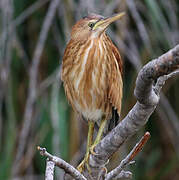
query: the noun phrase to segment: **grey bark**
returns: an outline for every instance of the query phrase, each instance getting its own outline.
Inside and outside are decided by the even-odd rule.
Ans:
[[[179,75],[179,45],[178,45],[172,49],[158,58],[151,61],[144,66],[139,73],[137,77],[135,91],[134,89],[134,94],[137,100],[136,104],[134,106],[127,115],[110,133],[105,136],[95,148],[94,150],[96,154],[91,154],[89,158],[89,166],[91,170],[90,174],[86,169],[82,174],[79,172],[72,166],[61,159],[48,153],[42,147],[38,150],[43,151],[43,155],[47,156],[49,159],[55,163],[55,165],[63,169],[66,173],[70,174],[73,178],[85,180],[85,179],[92,180],[96,179],[101,180],[109,180],[111,176],[111,178],[118,179],[126,177],[127,178],[131,178],[132,175],[131,172],[125,171],[123,169],[126,165],[132,163],[130,158],[135,150],[135,148],[137,153],[141,151],[137,148],[138,144],[136,145],[128,156],[123,160],[119,166],[107,174],[105,166],[108,162],[113,153],[115,153],[127,139],[133,135],[142,127],[146,124],[150,116],[153,112],[159,102],[161,89],[165,83],[167,79],[175,75]],[[178,70],[175,72],[173,71]]]
[[[163,76],[169,74],[179,68],[179,45],[169,51],[158,58],[151,61],[142,68],[138,75],[136,82],[136,87],[134,93],[137,99],[137,102],[124,119],[105,137],[101,141],[95,148],[96,155],[91,155],[90,158],[89,164],[92,170],[93,174],[93,178],[95,179],[97,178],[97,174],[101,168],[103,168],[105,164],[114,152],[116,152],[119,148],[126,140],[137,132],[140,128],[144,126],[155,109],[159,101],[159,95],[161,87],[157,85],[155,88],[154,82],[158,80],[158,78]],[[164,85],[164,80],[163,83]]]

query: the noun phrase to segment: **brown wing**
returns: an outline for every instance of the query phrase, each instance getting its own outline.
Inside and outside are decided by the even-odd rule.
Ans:
[[[65,92],[67,99],[69,103],[73,108],[75,111],[75,108],[73,104],[74,100],[73,99],[74,92],[73,94],[73,87],[70,82],[69,77],[69,73],[72,68],[73,64],[73,62],[75,58],[77,55],[77,53],[79,49],[79,45],[78,45],[79,43],[74,44],[73,40],[70,40],[65,50],[62,62],[62,66],[61,79],[63,82]]]
[[[111,65],[111,74],[109,76],[109,92],[108,97],[114,108],[115,109],[117,110],[119,116],[121,111],[122,93],[123,88],[122,73],[122,61],[118,50],[112,42],[111,41],[111,46],[113,54],[110,61]]]

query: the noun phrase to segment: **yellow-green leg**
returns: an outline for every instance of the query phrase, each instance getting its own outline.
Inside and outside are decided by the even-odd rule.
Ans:
[[[85,163],[87,166],[88,169],[88,164],[89,156],[90,148],[92,144],[93,139],[94,127],[94,122],[92,121],[88,121],[88,133],[87,142],[86,153],[84,158],[82,162],[78,165],[77,170],[78,168],[78,171],[82,172],[84,169]]]
[[[90,148],[90,153],[94,154],[95,156],[96,153],[94,151],[95,146],[99,143],[102,137],[103,132],[105,128],[107,120],[106,122],[106,118],[102,118],[98,132],[96,138],[94,142]]]

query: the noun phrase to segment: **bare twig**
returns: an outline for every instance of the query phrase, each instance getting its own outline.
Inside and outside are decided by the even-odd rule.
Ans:
[[[154,89],[156,94],[159,94],[162,88],[166,81],[167,80],[172,77],[179,75],[179,70],[177,70],[167,75],[162,76],[157,79],[157,83],[155,85]]]
[[[167,79],[168,79],[175,76],[179,75],[179,70],[177,70],[167,75]]]
[[[121,161],[120,165],[113,170],[107,174],[105,180],[109,180],[116,177],[116,176],[120,174],[123,169],[127,166],[142,149],[143,147],[146,143],[150,137],[150,133],[148,132],[146,132],[142,138],[140,140],[135,146],[132,150],[126,157],[126,158]]]
[[[132,177],[132,173],[130,171],[126,171],[122,170],[119,175],[117,175],[114,179],[118,180],[119,179],[125,179],[123,178],[127,179],[131,179]]]
[[[47,13],[43,23],[38,42],[37,43],[34,53],[32,61],[32,63],[29,74],[30,81],[29,85],[28,94],[24,115],[23,125],[20,135],[19,143],[17,148],[17,152],[14,164],[17,164],[14,166],[13,173],[13,174],[17,174],[20,164],[16,162],[18,162],[23,154],[27,140],[28,135],[30,130],[30,126],[32,121],[33,111],[33,106],[35,102],[36,96],[37,77],[39,62],[40,64],[40,59],[43,49],[45,41],[47,37],[48,32],[50,27],[60,0],[52,0]]]
[[[141,139],[132,150],[128,156],[127,158],[126,156],[127,160],[129,156],[129,160],[126,161],[132,161],[137,154],[141,151],[143,147],[146,143],[150,137],[150,133],[148,132],[147,131]]]
[[[42,148],[38,146],[37,148],[40,152],[41,155],[44,156],[48,157],[50,161],[54,162],[57,167],[58,165],[58,167],[63,169],[63,170],[69,174],[74,178],[77,180],[87,180],[81,173],[72,166],[63,160],[55,156],[54,156],[47,152],[45,148]]]
[[[53,180],[54,178],[54,172],[55,164],[52,160],[51,162],[47,157],[46,164],[45,179],[46,180]]]

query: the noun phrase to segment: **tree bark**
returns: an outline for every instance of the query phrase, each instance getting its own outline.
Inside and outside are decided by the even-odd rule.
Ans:
[[[127,178],[132,178],[132,173],[128,171],[124,171],[123,168],[131,163],[133,159],[141,150],[143,146],[147,141],[150,135],[147,131],[140,142],[136,145],[126,158],[122,161],[117,168],[108,173],[105,167],[113,153],[115,153],[127,139],[133,135],[141,128],[146,124],[150,116],[154,111],[156,107],[159,102],[161,89],[165,83],[167,79],[175,75],[179,75],[179,45],[178,45],[172,49],[158,58],[151,61],[144,66],[139,73],[137,77],[135,91],[134,89],[134,94],[137,100],[136,104],[134,106],[123,120],[108,134],[97,145],[94,150],[96,154],[91,154],[89,158],[89,166],[92,172],[87,171],[87,168],[82,174],[75,169],[74,167],[57,157],[52,155],[47,152],[42,148],[38,149],[44,153],[40,153],[46,156],[52,161],[59,167],[76,179],[101,180],[118,179],[126,177]]]

